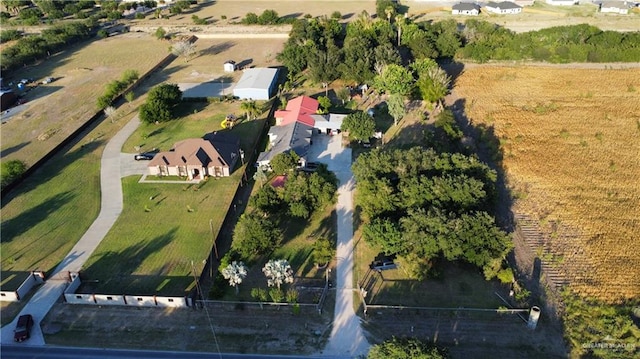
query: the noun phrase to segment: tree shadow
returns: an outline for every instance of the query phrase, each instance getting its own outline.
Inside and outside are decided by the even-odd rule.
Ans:
[[[281,15],[281,20],[292,19],[296,19],[302,16],[304,14],[300,12],[294,12],[296,13],[292,13],[282,16]]]
[[[214,44],[205,49],[201,50],[200,51],[200,55],[215,55],[230,49],[231,48],[236,45],[236,43],[232,41],[225,41],[223,42]]]
[[[463,74],[464,70],[464,64],[456,61],[452,59],[444,59],[439,62],[440,67],[447,72],[447,73],[451,78],[451,82],[450,87],[453,88],[455,87],[457,79]]]
[[[168,275],[178,263],[167,263],[153,273],[149,273],[142,276],[136,275],[141,269],[142,264],[152,255],[160,251],[174,240],[178,227],[174,227],[166,233],[147,240],[139,239],[118,251],[108,251],[104,253],[94,253],[94,257],[101,254],[100,258],[81,271],[81,277],[83,281],[94,284],[84,286],[80,291],[108,293],[133,293],[143,295],[153,295],[165,290],[171,283],[167,283]],[[187,268],[191,263],[181,263]]]
[[[94,141],[84,144],[72,151],[67,152],[63,150],[54,155],[49,158],[42,158],[43,164],[39,166],[34,165],[25,172],[25,179],[20,182],[15,188],[11,189],[3,196],[0,204],[0,208],[4,208],[4,206],[20,195],[24,195],[35,189],[41,184],[47,182],[61,173],[64,168],[80,159],[87,154],[96,151],[102,144],[104,140],[94,140]],[[92,130],[98,123],[94,123],[82,133],[69,142],[64,148],[70,149],[81,140],[85,138],[86,134]]]
[[[347,20],[351,18],[356,14],[353,13],[346,13],[348,14],[343,14],[341,18],[341,20]]]
[[[23,142],[17,145],[12,146],[7,148],[0,151],[0,158],[4,158],[6,156],[10,154],[18,151],[31,143],[31,141],[26,141],[28,142]]]
[[[241,70],[248,66],[250,66],[253,62],[253,58],[247,58],[249,59],[244,59],[236,64],[236,68]]]
[[[45,199],[40,203],[33,207],[21,213],[17,216],[9,219],[4,218],[1,224],[1,229],[2,235],[0,239],[0,242],[5,243],[11,242],[15,238],[29,230],[29,229],[45,219],[60,208],[71,201],[76,196],[74,193],[67,191],[68,192],[57,193]]]

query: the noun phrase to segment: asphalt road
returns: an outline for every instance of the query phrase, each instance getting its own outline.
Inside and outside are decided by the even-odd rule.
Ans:
[[[292,359],[300,358],[313,359],[341,359],[345,357],[333,356],[296,356],[274,355],[214,353],[159,351],[129,350],[113,349],[86,348],[45,346],[2,345],[0,348],[0,357],[3,359],[84,359],[88,358],[97,359],[205,359]]]

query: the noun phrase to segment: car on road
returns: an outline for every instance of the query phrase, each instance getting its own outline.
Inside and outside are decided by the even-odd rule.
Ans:
[[[14,333],[14,340],[17,342],[21,342],[30,338],[30,332],[34,322],[31,314],[27,314],[25,315],[21,315],[18,319]]]
[[[153,149],[153,150],[145,152],[140,153],[135,155],[134,158],[136,161],[145,160],[152,160],[154,157],[158,152],[158,150],[157,149]]]

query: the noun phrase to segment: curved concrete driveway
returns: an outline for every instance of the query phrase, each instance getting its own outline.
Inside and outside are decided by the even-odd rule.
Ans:
[[[330,338],[324,354],[333,356],[348,357],[366,356],[370,346],[365,337],[360,324],[360,318],[354,313],[353,293],[353,268],[354,264],[353,249],[353,210],[352,197],[355,183],[351,169],[352,155],[350,148],[343,148],[341,142],[341,136],[334,136],[316,135],[313,140],[314,145],[311,146],[308,157],[310,161],[319,161],[327,164],[329,169],[335,173],[339,181],[338,200],[336,207],[337,217],[337,236],[336,299],[333,324]]]
[[[101,160],[101,209],[99,215],[77,243],[25,306],[13,322],[3,327],[0,333],[0,339],[3,344],[13,342],[13,332],[18,316],[24,314],[31,314],[34,318],[35,324],[32,330],[31,338],[23,344],[30,345],[45,345],[44,338],[39,324],[54,304],[59,299],[67,285],[66,276],[68,272],[78,272],[108,232],[122,211],[123,207],[123,200],[121,180],[121,156],[120,151],[124,143],[140,124],[140,120],[136,116],[119,131],[106,145]]]

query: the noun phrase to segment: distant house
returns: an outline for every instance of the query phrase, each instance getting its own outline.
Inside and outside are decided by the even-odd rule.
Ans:
[[[579,4],[579,0],[546,0],[546,3],[551,5],[558,6],[570,6],[577,5]]]
[[[233,91],[234,96],[241,99],[258,100],[266,100],[270,99],[271,95],[274,91],[277,81],[277,77],[278,69],[272,68],[251,68],[244,71],[243,75],[234,88]]]
[[[475,16],[479,15],[480,11],[480,10],[479,6],[473,3],[459,3],[452,6],[452,14],[455,15],[460,15]]]
[[[630,5],[625,1],[606,1],[600,4],[600,12],[605,13],[609,13],[628,14]]]
[[[148,165],[149,174],[157,176],[177,176],[186,177],[190,180],[202,180],[205,176],[222,177],[230,176],[240,156],[240,142],[234,135],[222,132],[211,132],[200,138],[187,139],[176,143],[170,151],[157,153]]]
[[[512,2],[506,1],[497,3],[495,2],[488,2],[485,7],[487,11],[498,14],[517,14],[522,12],[522,7]]]
[[[229,60],[225,62],[223,66],[224,72],[230,72],[228,73],[234,72],[236,68],[236,64],[235,61]]]

